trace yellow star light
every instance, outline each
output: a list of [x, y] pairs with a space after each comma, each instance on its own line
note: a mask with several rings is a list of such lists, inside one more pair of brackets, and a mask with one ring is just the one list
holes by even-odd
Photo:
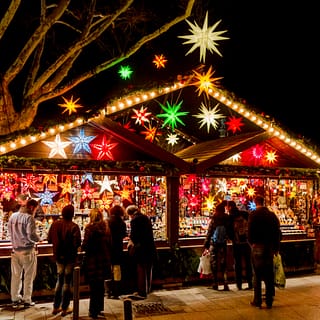
[[79, 108], [84, 107], [79, 104], [77, 104], [77, 103], [80, 98], [76, 99], [78, 100], [73, 101], [73, 97], [72, 95], [70, 100], [65, 99], [67, 98], [62, 97], [65, 102], [64, 104], [57, 104], [61, 107], [65, 108], [65, 109], [62, 113], [62, 114], [68, 111], [70, 116], [74, 111], [76, 114], [77, 110], [75, 109]]
[[276, 151], [268, 151], [266, 154], [266, 161], [273, 164], [274, 163], [276, 162], [277, 158]]
[[166, 60], [163, 54], [160, 55], [155, 55], [155, 57], [153, 61], [153, 62], [155, 65], [157, 69], [164, 68], [165, 68], [165, 65], [167, 61], [167, 58]]
[[205, 63], [206, 54], [206, 50], [208, 50], [212, 53], [214, 50], [219, 56], [223, 56], [222, 55], [217, 48], [218, 44], [216, 41], [230, 39], [222, 36], [220, 36], [228, 30], [220, 31], [215, 31], [216, 27], [220, 24], [221, 20], [217, 22], [212, 26], [208, 28], [208, 11], [203, 24], [202, 30], [197, 23], [193, 24], [186, 20], [190, 27], [189, 31], [191, 32], [191, 35], [179, 36], [179, 38], [188, 39], [182, 44], [193, 44], [193, 45], [186, 55], [193, 52], [195, 49], [200, 48], [200, 62]]
[[215, 83], [216, 82], [221, 79], [222, 79], [222, 77], [214, 78], [212, 78], [212, 74], [213, 75], [215, 71], [213, 71], [211, 65], [210, 67], [206, 74], [200, 73], [195, 70], [193, 70], [193, 72], [195, 76], [195, 80], [196, 80], [193, 84], [193, 85], [198, 87], [196, 91], [200, 91], [198, 92], [198, 96], [200, 96], [202, 92], [205, 92], [207, 96], [209, 95], [209, 91], [210, 91], [216, 86]]
[[253, 187], [249, 187], [247, 190], [247, 195], [251, 197], [253, 197], [254, 196], [256, 191], [255, 190]]

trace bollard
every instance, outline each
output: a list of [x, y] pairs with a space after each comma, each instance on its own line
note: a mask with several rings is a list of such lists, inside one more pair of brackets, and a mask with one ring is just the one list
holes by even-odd
[[134, 319], [132, 317], [132, 304], [131, 300], [127, 299], [125, 299], [123, 303], [124, 305], [124, 320], [130, 320]]
[[79, 318], [79, 300], [80, 292], [79, 294], [80, 286], [80, 267], [76, 267], [74, 268], [73, 277], [73, 320], [78, 320]]

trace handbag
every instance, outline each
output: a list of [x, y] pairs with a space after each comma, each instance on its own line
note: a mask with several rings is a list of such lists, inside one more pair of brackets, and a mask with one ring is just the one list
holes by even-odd
[[212, 272], [210, 260], [210, 253], [207, 251], [209, 250], [205, 250], [199, 260], [200, 260], [199, 263], [198, 267], [197, 272], [200, 273], [200, 278], [206, 278], [211, 276]]
[[283, 266], [282, 261], [281, 255], [278, 253], [279, 254], [275, 254], [273, 258], [274, 276], [274, 285], [279, 288], [282, 289], [284, 289], [286, 284], [286, 278]]

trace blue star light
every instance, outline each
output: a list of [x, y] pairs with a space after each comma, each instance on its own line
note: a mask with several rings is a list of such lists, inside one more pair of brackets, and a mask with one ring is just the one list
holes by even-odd
[[40, 205], [49, 204], [49, 205], [53, 204], [53, 197], [59, 193], [57, 192], [51, 192], [47, 190], [45, 192], [41, 193], [36, 193], [37, 196], [41, 199], [40, 201]]
[[85, 173], [81, 178], [81, 184], [85, 183], [86, 179], [87, 180], [93, 184], [94, 184], [94, 180], [92, 174], [93, 173]]
[[79, 152], [82, 150], [86, 151], [89, 153], [91, 153], [91, 149], [89, 145], [89, 143], [97, 136], [85, 136], [84, 129], [82, 128], [81, 127], [79, 136], [73, 136], [69, 138], [75, 145], [74, 151], [73, 152], [74, 154]]
[[256, 209], [256, 205], [254, 201], [249, 201], [248, 205], [248, 209], [251, 211], [255, 210]]

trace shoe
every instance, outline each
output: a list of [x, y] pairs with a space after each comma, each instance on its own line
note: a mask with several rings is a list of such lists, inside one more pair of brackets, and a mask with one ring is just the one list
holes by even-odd
[[254, 301], [252, 301], [250, 302], [251, 306], [256, 307], [261, 309], [261, 304], [258, 303]]
[[216, 284], [215, 283], [212, 287], [213, 290], [218, 290], [218, 285]]
[[69, 308], [66, 310], [62, 310], [61, 315], [63, 317], [67, 315], [72, 313], [73, 311], [73, 309]]
[[53, 315], [55, 315], [59, 314], [62, 310], [62, 308], [58, 307], [60, 308], [54, 308], [52, 312]]
[[267, 309], [272, 309], [272, 304], [267, 304]]
[[31, 302], [33, 301], [29, 302], [24, 302], [24, 307], [26, 308], [30, 307], [35, 306], [35, 302]]
[[226, 284], [225, 283], [223, 291], [230, 291], [229, 286]]
[[13, 309], [16, 309], [22, 306], [22, 301], [20, 300], [16, 301], [13, 301], [11, 306], [12, 306]]

